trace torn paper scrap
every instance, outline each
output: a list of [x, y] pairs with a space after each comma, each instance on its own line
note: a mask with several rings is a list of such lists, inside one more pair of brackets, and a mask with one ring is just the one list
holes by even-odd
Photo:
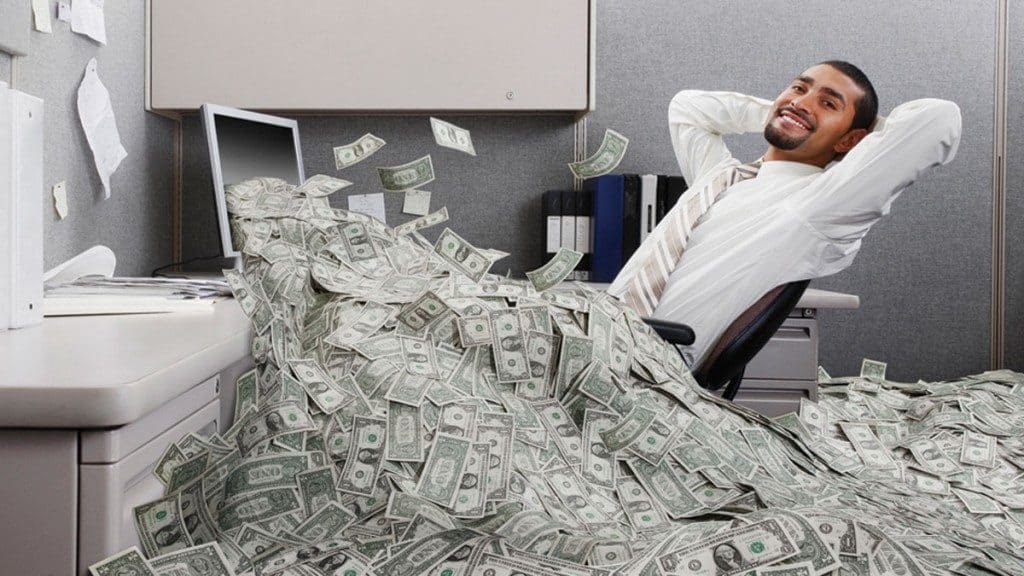
[[370, 193], [372, 194], [354, 195], [348, 196], [348, 207], [349, 211], [362, 213], [375, 218], [386, 224], [384, 197], [384, 193]]
[[424, 190], [410, 189], [405, 192], [403, 208], [404, 213], [420, 216], [426, 216], [430, 210], [430, 206], [431, 192]]
[[104, 19], [104, 0], [72, 0], [72, 11], [71, 28], [73, 32], [86, 35], [103, 45], [107, 44]]
[[70, 0], [62, 0], [58, 2], [57, 20], [64, 22], [71, 22], [71, 7]]
[[84, 77], [78, 91], [78, 110], [84, 131], [94, 156], [97, 170], [103, 184], [105, 198], [110, 198], [110, 178], [127, 154], [121, 142], [110, 99], [109, 93], [98, 77], [97, 62], [94, 57], [87, 64]]
[[52, 33], [50, 5], [50, 0], [32, 0], [32, 6], [35, 30], [46, 33]]
[[55, 208], [60, 219], [62, 220], [67, 216], [68, 210], [68, 206], [66, 192], [66, 181], [61, 181], [53, 186], [52, 191]]

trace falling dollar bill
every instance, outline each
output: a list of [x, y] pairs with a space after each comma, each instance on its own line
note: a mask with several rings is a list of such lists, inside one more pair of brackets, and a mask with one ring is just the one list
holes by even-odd
[[625, 154], [629, 141], [626, 137], [611, 129], [607, 129], [598, 150], [592, 155], [583, 161], [567, 164], [575, 177], [585, 179], [607, 174], [619, 164]]
[[491, 267], [492, 263], [486, 256], [449, 228], [445, 228], [439, 236], [434, 248], [437, 253], [457, 269], [475, 282], [479, 282]]
[[438, 145], [461, 151], [474, 156], [476, 155], [469, 131], [437, 118], [431, 117], [430, 122], [435, 140]]
[[527, 276], [537, 291], [541, 292], [550, 288], [563, 280], [574, 271], [583, 256], [580, 252], [561, 247], [552, 259], [536, 270], [526, 272]]
[[399, 225], [394, 228], [396, 235], [404, 235], [416, 230], [423, 229], [429, 227], [448, 221], [449, 217], [448, 212], [446, 207], [442, 207], [441, 209], [421, 217]]
[[369, 133], [367, 133], [354, 142], [346, 145], [335, 147], [333, 150], [337, 171], [353, 165], [367, 158], [385, 145], [384, 140]]
[[392, 167], [381, 167], [377, 169], [382, 185], [386, 190], [400, 192], [422, 186], [434, 180], [435, 176], [433, 165], [429, 154], [408, 163]]

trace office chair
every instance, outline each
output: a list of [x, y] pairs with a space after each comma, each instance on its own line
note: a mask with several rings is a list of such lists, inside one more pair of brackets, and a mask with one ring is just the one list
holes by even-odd
[[[692, 372], [695, 379], [705, 389], [716, 391], [726, 386], [722, 397], [732, 401], [738, 392], [747, 364], [770, 339], [795, 307], [809, 284], [808, 279], [778, 286], [767, 293], [732, 322], [722, 335], [700, 366]], [[669, 343], [676, 345], [691, 345], [695, 339], [693, 329], [684, 324], [649, 318], [643, 320]]]

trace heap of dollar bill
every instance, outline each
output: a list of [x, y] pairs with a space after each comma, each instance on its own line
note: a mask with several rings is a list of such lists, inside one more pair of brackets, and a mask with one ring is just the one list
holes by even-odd
[[474, 247], [448, 228], [432, 243], [419, 230], [448, 220], [443, 209], [396, 228], [329, 205], [326, 198], [345, 183], [317, 175], [299, 187], [265, 177], [230, 187], [227, 200], [245, 271], [225, 271], [239, 304], [253, 322], [256, 368], [236, 381], [235, 423], [223, 434], [184, 437], [168, 449], [154, 472], [166, 488], [165, 497], [134, 509], [141, 549], [130, 548], [92, 566], [93, 574], [324, 576], [382, 575], [594, 576], [623, 575], [805, 576], [836, 575], [1020, 575], [1024, 540], [1024, 374], [1000, 370], [948, 382], [910, 384], [886, 381], [884, 365], [866, 360], [860, 377], [832, 378], [821, 372], [821, 401], [803, 403], [796, 412], [772, 420], [708, 393], [696, 385], [676, 350], [657, 336], [633, 310], [584, 284], [561, 282], [579, 258], [568, 250], [522, 281], [488, 272], [500, 253]]

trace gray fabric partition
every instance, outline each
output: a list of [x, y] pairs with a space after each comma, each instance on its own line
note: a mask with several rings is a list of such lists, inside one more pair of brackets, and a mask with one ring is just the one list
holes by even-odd
[[[544, 190], [572, 187], [572, 176], [565, 164], [573, 159], [573, 119], [568, 116], [439, 116], [472, 131], [476, 157], [435, 145], [427, 116], [373, 116], [299, 117], [306, 176], [324, 172], [355, 183], [332, 196], [332, 204], [345, 209], [348, 195], [384, 192], [387, 223], [392, 226], [416, 217], [401, 213], [404, 194], [383, 191], [375, 167], [402, 164], [429, 153], [438, 177], [423, 188], [432, 192], [431, 210], [447, 206], [451, 220], [445, 224], [475, 245], [499, 249], [512, 254], [494, 265], [492, 272], [520, 275], [544, 262], [540, 198]], [[185, 258], [218, 253], [219, 247], [208, 154], [200, 118], [190, 115], [185, 121], [183, 250]], [[340, 172], [335, 171], [332, 147], [354, 141], [368, 131], [384, 139], [388, 144], [371, 158]], [[433, 241], [444, 225], [423, 232]]]
[[9, 83], [11, 79], [11, 62], [12, 60], [10, 55], [4, 52], [0, 52], [0, 81], [8, 82]]
[[[168, 262], [171, 256], [170, 203], [173, 179], [173, 121], [144, 111], [144, 2], [115, 0], [106, 2], [105, 15], [108, 40], [106, 47], [70, 30], [70, 24], [52, 19], [53, 34], [31, 33], [28, 56], [19, 58], [17, 88], [45, 100], [44, 198], [44, 267], [52, 267], [98, 243], [109, 246], [118, 257], [118, 275], [147, 275], [155, 267]], [[89, 59], [97, 57], [99, 76], [109, 90], [118, 128], [128, 155], [111, 178], [112, 197], [104, 201], [102, 187], [77, 112], [77, 90]], [[62, 222], [54, 210], [50, 187], [66, 179], [69, 213]], [[1, 62], [0, 70], [10, 69]]]
[[[862, 68], [876, 86], [884, 115], [900, 102], [921, 97], [940, 97], [958, 102], [964, 114], [964, 135], [955, 163], [932, 171], [907, 190], [869, 234], [853, 266], [839, 274], [812, 282], [812, 287], [854, 293], [863, 299], [859, 311], [828, 311], [822, 314], [821, 363], [834, 374], [857, 373], [862, 356], [890, 362], [889, 376], [899, 379], [936, 379], [985, 370], [989, 352], [990, 225], [995, 2], [938, 3], [921, 0], [892, 3], [774, 0], [753, 4], [735, 0], [711, 3], [658, 0], [647, 2], [598, 2], [597, 109], [588, 122], [588, 148], [595, 150], [606, 127], [631, 137], [630, 149], [618, 172], [678, 174], [666, 122], [668, 102], [679, 89], [731, 90], [774, 99], [797, 73], [823, 59], [847, 59]], [[728, 143], [736, 156], [749, 161], [765, 152], [767, 145], [760, 134], [735, 137]]]
[[1021, 161], [1024, 156], [1024, 40], [1019, 32], [1024, 29], [1024, 6], [1011, 2], [1008, 21], [1009, 39], [1008, 53], [1009, 57], [1008, 86], [1009, 98], [1007, 116], [1007, 187], [1006, 234], [1007, 256], [1006, 279], [1007, 304], [1005, 317], [1006, 333], [1005, 361], [1008, 368], [1024, 372], [1024, 245], [1021, 241], [1024, 237], [1024, 165]]

